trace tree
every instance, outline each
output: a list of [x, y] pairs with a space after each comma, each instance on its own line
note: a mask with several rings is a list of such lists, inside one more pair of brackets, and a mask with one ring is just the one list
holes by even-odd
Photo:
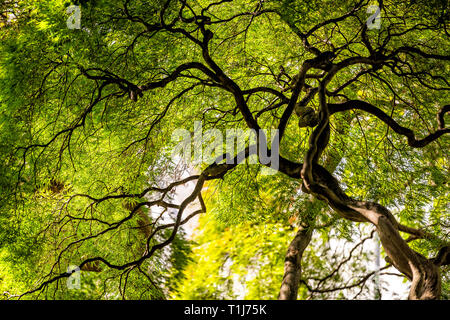
[[[445, 1], [354, 1], [246, 1], [129, 0], [78, 2], [81, 29], [69, 27], [68, 1], [5, 1], [1, 6], [1, 103], [0, 124], [2, 224], [0, 228], [3, 264], [22, 266], [14, 272], [27, 296], [51, 292], [59, 298], [62, 284], [70, 275], [65, 266], [74, 262], [83, 272], [101, 272], [100, 279], [85, 296], [165, 298], [173, 289], [172, 279], [182, 277], [183, 266], [187, 264], [188, 246], [180, 233], [188, 220], [208, 210], [203, 198], [206, 188], [217, 188], [213, 210], [222, 222], [291, 219], [297, 231], [287, 250], [279, 299], [296, 299], [301, 285], [311, 292], [327, 292], [319, 287], [326, 279], [333, 279], [341, 267], [339, 262], [322, 278], [304, 278], [302, 272], [314, 258], [304, 259], [304, 252], [321, 230], [336, 230], [339, 238], [350, 240], [363, 225], [372, 225], [380, 240], [388, 263], [411, 282], [409, 299], [438, 299], [448, 286], [449, 245], [448, 186], [448, 128], [445, 123], [448, 110], [448, 12]], [[247, 138], [240, 152], [212, 153], [219, 161], [196, 164], [187, 171], [181, 158], [172, 156], [180, 145], [171, 138], [175, 129], [197, 127], [200, 120], [203, 130], [225, 134], [227, 129], [252, 129], [259, 143]], [[190, 184], [192, 189], [179, 201], [180, 187]], [[267, 133], [270, 129], [277, 130], [272, 141]], [[230, 145], [223, 141], [215, 140], [215, 146]], [[382, 20], [373, 20], [380, 11]]]

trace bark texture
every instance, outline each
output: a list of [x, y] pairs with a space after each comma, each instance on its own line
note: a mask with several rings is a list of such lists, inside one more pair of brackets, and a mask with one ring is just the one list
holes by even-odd
[[311, 240], [313, 229], [308, 227], [300, 227], [298, 231], [288, 248], [285, 259], [284, 268], [284, 275], [278, 299], [281, 300], [296, 300], [301, 277], [301, 261], [304, 250], [306, 249]]
[[[308, 221], [302, 221], [306, 225], [301, 225], [297, 233], [289, 246], [285, 257], [284, 274], [278, 300], [296, 300], [298, 295], [298, 291], [301, 278], [301, 261], [303, 253], [309, 244], [313, 233], [314, 218], [311, 213], [313, 212], [313, 203], [319, 200], [311, 199], [306, 206]], [[333, 173], [342, 158], [342, 155], [340, 155], [335, 152], [329, 152], [326, 156], [324, 162], [324, 167]], [[350, 114], [344, 121], [337, 123], [335, 130], [340, 134], [347, 134], [351, 123], [354, 118], [354, 114]], [[325, 147], [329, 140], [329, 126], [324, 141]], [[313, 127], [317, 124], [314, 122], [307, 125]], [[318, 159], [320, 155], [316, 155], [315, 159]]]
[[325, 87], [330, 76], [319, 85], [319, 97], [320, 105], [319, 116], [320, 120], [319, 124], [314, 130], [310, 137], [309, 146], [300, 174], [303, 181], [303, 191], [313, 194], [318, 198], [325, 201], [342, 217], [353, 221], [368, 222], [373, 224], [376, 228], [381, 242], [388, 256], [395, 267], [412, 281], [409, 299], [439, 299], [441, 292], [441, 281], [439, 268], [431, 259], [429, 260], [409, 247], [407, 243], [400, 235], [399, 231], [414, 233], [420, 237], [424, 237], [420, 230], [416, 230], [399, 224], [391, 212], [386, 208], [378, 203], [367, 201], [360, 201], [353, 199], [344, 193], [336, 179], [324, 168], [317, 170], [318, 166], [315, 160], [318, 153], [323, 152], [318, 147], [324, 131], [329, 125], [329, 112], [326, 100]]

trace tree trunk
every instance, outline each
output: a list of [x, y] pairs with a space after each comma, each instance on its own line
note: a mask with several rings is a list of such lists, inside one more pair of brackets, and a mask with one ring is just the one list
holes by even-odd
[[[281, 300], [296, 300], [301, 277], [301, 261], [303, 253], [306, 248], [310, 243], [313, 231], [312, 227], [301, 226], [288, 248], [285, 258], [284, 275], [278, 299]], [[334, 172], [342, 158], [342, 155], [332, 151], [327, 154], [324, 160], [324, 168], [331, 172]], [[347, 134], [354, 116], [353, 114], [348, 114], [344, 120], [336, 124], [335, 130], [343, 135]], [[307, 202], [306, 210], [310, 213], [313, 212], [314, 201], [319, 201], [313, 198]], [[309, 213], [305, 223], [308, 225], [313, 225], [314, 216]]]
[[320, 141], [324, 132], [329, 126], [329, 113], [326, 94], [326, 86], [334, 74], [330, 73], [325, 80], [320, 83], [318, 92], [319, 96], [319, 123], [310, 136], [309, 143], [309, 148], [305, 155], [304, 161], [300, 173], [302, 180], [302, 189], [306, 192], [312, 194], [317, 198], [325, 201], [342, 217], [351, 221], [372, 223], [376, 228], [385, 252], [395, 267], [412, 281], [409, 295], [409, 299], [439, 299], [441, 292], [441, 279], [439, 265], [432, 259], [428, 259], [408, 246], [407, 242], [401, 237], [399, 231], [407, 232], [423, 238], [423, 232], [419, 230], [400, 225], [390, 211], [385, 207], [377, 203], [369, 201], [359, 201], [348, 196], [341, 188], [338, 181], [324, 168], [317, 164], [316, 160], [323, 150], [323, 146]]
[[298, 231], [288, 248], [285, 259], [284, 271], [284, 275], [278, 299], [281, 300], [297, 300], [298, 288], [300, 283], [301, 271], [301, 259], [304, 251], [310, 242], [312, 235], [313, 228], [304, 227], [300, 227]]

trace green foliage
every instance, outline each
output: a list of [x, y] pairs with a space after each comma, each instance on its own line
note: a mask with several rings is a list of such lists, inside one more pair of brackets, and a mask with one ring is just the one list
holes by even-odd
[[200, 218], [199, 225], [201, 229], [195, 237], [196, 244], [193, 254], [193, 259], [184, 272], [185, 280], [179, 283], [178, 292], [173, 297], [177, 299], [192, 299], [196, 300], [209, 299], [276, 299], [283, 274], [284, 251], [293, 233], [292, 228], [285, 223], [267, 221], [263, 223], [254, 223], [248, 222], [228, 227], [220, 225], [209, 215], [205, 215]]
[[[169, 77], [182, 63], [205, 62], [201, 49], [176, 28], [185, 28], [194, 39], [202, 34], [197, 26], [178, 19], [180, 3], [173, 0], [166, 8], [163, 1], [129, 1], [128, 11], [135, 17], [145, 17], [145, 22], [125, 18], [124, 1], [98, 1], [24, 0], [15, 5], [16, 17], [10, 21], [0, 21], [0, 292], [6, 292], [5, 298], [30, 290], [47, 278], [65, 272], [69, 264], [79, 264], [87, 258], [102, 257], [116, 266], [141, 258], [147, 244], [136, 214], [131, 214], [123, 195], [139, 194], [148, 187], [166, 185], [167, 179], [180, 176], [180, 170], [171, 154], [176, 144], [171, 140], [174, 129], [185, 128], [192, 132], [195, 121], [202, 121], [203, 129], [246, 129], [247, 125], [237, 109], [231, 92], [211, 84], [199, 70], [189, 70], [182, 78], [145, 93], [134, 103], [122, 86], [85, 76], [113, 75], [138, 86]], [[308, 222], [316, 229], [311, 245], [305, 254], [304, 280], [322, 277], [333, 270], [333, 253], [323, 245], [333, 240], [352, 244], [365, 234], [358, 225], [336, 217], [324, 203], [315, 201], [301, 191], [301, 181], [278, 173], [270, 176], [262, 167], [245, 161], [218, 182], [207, 182], [207, 213], [201, 218], [192, 244], [182, 229], [171, 244], [136, 268], [120, 270], [103, 266], [101, 272], [82, 271], [82, 290], [67, 290], [64, 278], [27, 297], [65, 299], [158, 299], [167, 298], [206, 299], [273, 299], [277, 297], [282, 277], [285, 250], [300, 223]], [[449, 135], [420, 149], [408, 147], [405, 137], [396, 133], [377, 118], [362, 111], [353, 110], [331, 116], [331, 140], [320, 161], [336, 176], [348, 195], [360, 200], [376, 201], [390, 209], [401, 224], [428, 230], [433, 239], [414, 241], [411, 247], [430, 259], [449, 238]], [[281, 66], [287, 75], [295, 76], [304, 60], [313, 58], [298, 35], [327, 19], [337, 18], [350, 10], [354, 4], [347, 1], [264, 1], [242, 0], [212, 5], [214, 1], [193, 1], [191, 9], [198, 12], [210, 5], [209, 17], [227, 17], [227, 22], [207, 25], [214, 34], [209, 44], [211, 55], [221, 69], [243, 90], [264, 86], [290, 95], [287, 85], [275, 82]], [[447, 61], [400, 53], [406, 67], [418, 70], [419, 78], [401, 74], [403, 70], [385, 67], [360, 77], [332, 99], [360, 99], [377, 106], [401, 125], [413, 129], [417, 137], [424, 137], [437, 128], [436, 110], [447, 103], [449, 70]], [[382, 29], [367, 31], [373, 47], [393, 33], [405, 33], [387, 42], [383, 50], [388, 52], [399, 46], [417, 46], [436, 49], [436, 54], [445, 54], [449, 39], [441, 29], [449, 15], [444, 0], [427, 1], [384, 1]], [[360, 22], [367, 18], [367, 12], [360, 10], [351, 18], [317, 29], [312, 44], [322, 51], [340, 48], [350, 41], [349, 45], [333, 63], [339, 63], [353, 54], [367, 56], [369, 51], [360, 41], [348, 40], [360, 35]], [[292, 161], [303, 162], [312, 128], [300, 128], [291, 116], [279, 152]], [[261, 127], [267, 130], [276, 128], [285, 109], [284, 105], [266, 111], [266, 105], [273, 106], [273, 96], [266, 91], [248, 96], [247, 105]], [[82, 5], [82, 29], [68, 29], [66, 8], [71, 4]], [[367, 67], [349, 66], [329, 83], [329, 88], [339, 88]], [[146, 32], [146, 28], [158, 23], [164, 7], [166, 21], [175, 20], [174, 31]], [[348, 268], [363, 275], [371, 257], [361, 252], [360, 264]], [[155, 226], [160, 223], [154, 211], [143, 206], [142, 211]], [[443, 270], [443, 296], [449, 298], [448, 270]], [[233, 16], [259, 8], [261, 2], [268, 11], [264, 14]], [[436, 22], [436, 27], [405, 32], [416, 25]], [[168, 229], [148, 244], [161, 243], [171, 235]], [[150, 192], [133, 204], [149, 201], [156, 193]], [[311, 297], [305, 286], [300, 287], [299, 298]], [[319, 297], [348, 298], [352, 296], [346, 292], [335, 296], [325, 294]], [[337, 275], [330, 279], [335, 284], [343, 283], [345, 276]], [[183, 12], [186, 21], [193, 17], [192, 12], [184, 7]], [[319, 98], [313, 97], [310, 105], [318, 110]], [[306, 81], [313, 87], [319, 83], [313, 78]], [[207, 164], [199, 164], [190, 171], [198, 171]], [[443, 90], [430, 90], [431, 85], [441, 86]], [[117, 195], [102, 201], [94, 201], [108, 195]]]

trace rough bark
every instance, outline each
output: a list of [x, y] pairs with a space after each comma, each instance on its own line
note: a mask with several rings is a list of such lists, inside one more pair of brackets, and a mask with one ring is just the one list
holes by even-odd
[[411, 232], [410, 228], [402, 227], [388, 209], [377, 203], [366, 201], [358, 201], [347, 196], [340, 187], [338, 182], [324, 167], [317, 171], [318, 166], [314, 160], [318, 151], [319, 141], [323, 131], [329, 125], [329, 113], [325, 96], [325, 86], [327, 82], [325, 81], [320, 84], [319, 90], [320, 112], [320, 121], [310, 137], [309, 148], [305, 156], [305, 160], [301, 170], [304, 191], [312, 194], [318, 198], [327, 202], [340, 216], [350, 220], [372, 223], [376, 228], [385, 251], [395, 267], [412, 281], [409, 299], [439, 299], [441, 292], [441, 280], [439, 267], [433, 262], [410, 248], [407, 243], [400, 235], [399, 230]]
[[[306, 249], [311, 240], [313, 232], [314, 217], [309, 214], [308, 213], [309, 221], [304, 222], [306, 226], [301, 226], [289, 246], [285, 257], [284, 274], [278, 300], [296, 300], [298, 295], [298, 290], [301, 278], [301, 261], [304, 250]], [[329, 152], [324, 161], [324, 167], [333, 173], [342, 158], [342, 156], [334, 152]], [[345, 124], [350, 124], [354, 117], [353, 115], [349, 115], [346, 119], [346, 121], [339, 122], [336, 126], [336, 131], [342, 134], [347, 134], [350, 127]], [[306, 207], [306, 211], [313, 212], [312, 203], [318, 200], [312, 198]], [[324, 148], [329, 140], [329, 131], [328, 133], [328, 137], [325, 138], [326, 142]], [[319, 155], [316, 155], [315, 159], [319, 159]], [[315, 126], [315, 124], [311, 124], [310, 126]]]
[[304, 251], [310, 242], [312, 236], [313, 228], [305, 227], [300, 227], [298, 231], [288, 248], [285, 259], [284, 268], [284, 275], [278, 299], [281, 300], [296, 300], [301, 277], [301, 260]]
[[439, 299], [441, 294], [441, 280], [439, 267], [450, 264], [450, 250], [448, 245], [441, 249], [436, 258], [429, 259], [411, 249], [406, 242], [400, 235], [399, 231], [406, 232], [420, 237], [421, 231], [400, 225], [389, 210], [377, 203], [356, 200], [351, 198], [342, 191], [337, 180], [323, 167], [317, 164], [312, 164], [313, 170], [313, 179], [309, 180], [307, 175], [303, 174], [304, 165], [295, 163], [284, 159], [280, 163], [280, 171], [294, 178], [303, 177], [304, 189], [323, 201], [327, 202], [338, 215], [351, 221], [371, 223], [375, 226], [390, 262], [412, 282], [410, 290], [409, 299]]

